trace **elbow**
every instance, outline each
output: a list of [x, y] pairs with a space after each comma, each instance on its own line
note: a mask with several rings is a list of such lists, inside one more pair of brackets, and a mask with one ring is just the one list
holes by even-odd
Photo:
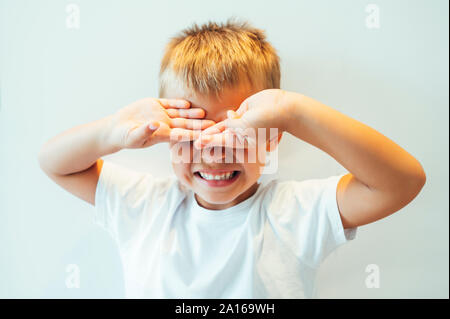
[[406, 206], [416, 198], [426, 183], [426, 175], [423, 169], [422, 169], [402, 179], [401, 185], [397, 185], [395, 190], [390, 190], [390, 198], [389, 202], [393, 205], [389, 207], [390, 214], [400, 211], [404, 207]]
[[42, 165], [43, 167], [42, 163], [43, 165], [43, 148], [42, 145], [38, 153], [36, 158], [41, 169], [43, 168]]
[[425, 185], [426, 183], [427, 177], [425, 172], [423, 168], [419, 162], [418, 167], [409, 179], [409, 183], [411, 195], [410, 196], [412, 195], [412, 199], [416, 197], [420, 192]]
[[39, 166], [43, 172], [47, 173], [46, 164], [46, 156], [45, 145], [42, 145], [37, 155], [37, 159]]
[[421, 185], [420, 183], [420, 189], [421, 189], [425, 186], [427, 178], [425, 173], [426, 172], [422, 170], [422, 175], [420, 181]]
[[427, 179], [426, 174], [421, 164], [419, 162], [419, 167], [418, 171], [416, 175], [417, 175], [416, 180], [417, 186], [419, 189], [419, 191], [425, 186], [426, 182]]

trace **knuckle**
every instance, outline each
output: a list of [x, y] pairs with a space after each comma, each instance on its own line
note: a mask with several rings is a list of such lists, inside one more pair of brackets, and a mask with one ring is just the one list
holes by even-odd
[[177, 114], [177, 110], [172, 109], [168, 109], [167, 111], [169, 115], [169, 116], [174, 117], [175, 117], [179, 114]]

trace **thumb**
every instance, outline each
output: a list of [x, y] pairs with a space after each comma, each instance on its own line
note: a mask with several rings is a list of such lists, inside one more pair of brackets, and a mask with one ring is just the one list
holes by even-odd
[[228, 111], [227, 112], [227, 117], [230, 119], [235, 119], [239, 117], [239, 116], [235, 111], [231, 110], [230, 110]]
[[158, 129], [160, 125], [159, 126], [159, 122], [155, 121], [150, 121], [140, 126], [133, 131], [130, 135], [131, 139], [131, 143], [140, 145], [141, 143], [145, 144], [147, 140], [149, 140], [152, 136]]
[[151, 139], [154, 132], [158, 129], [159, 125], [159, 123], [155, 121], [151, 121], [144, 124], [132, 130], [129, 135], [127, 144], [129, 148], [137, 148], [145, 146], [150, 139]]
[[248, 111], [249, 107], [248, 102], [249, 104], [249, 98], [245, 99], [247, 100], [244, 100], [236, 111], [237, 112], [233, 112], [239, 117], [242, 116], [244, 113]]
[[151, 121], [148, 123], [148, 127], [150, 131], [151, 132], [153, 133], [154, 132], [160, 127], [160, 123], [157, 121]]

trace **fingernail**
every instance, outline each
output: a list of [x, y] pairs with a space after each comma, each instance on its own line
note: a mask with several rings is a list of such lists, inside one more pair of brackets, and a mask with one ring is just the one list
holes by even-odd
[[235, 117], [235, 112], [231, 111], [233, 110], [228, 110], [230, 111], [227, 111], [227, 117], [231, 119], [234, 119]]

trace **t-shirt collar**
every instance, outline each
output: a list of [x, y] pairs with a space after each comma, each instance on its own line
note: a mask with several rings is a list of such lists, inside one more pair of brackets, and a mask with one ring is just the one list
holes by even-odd
[[249, 212], [251, 206], [261, 189], [262, 189], [261, 184], [258, 184], [258, 187], [255, 193], [251, 196], [238, 204], [228, 208], [220, 210], [213, 210], [207, 209], [199, 205], [195, 197], [194, 192], [191, 191], [189, 195], [192, 212], [195, 217], [199, 219], [206, 220], [223, 220], [239, 216], [244, 215]]

